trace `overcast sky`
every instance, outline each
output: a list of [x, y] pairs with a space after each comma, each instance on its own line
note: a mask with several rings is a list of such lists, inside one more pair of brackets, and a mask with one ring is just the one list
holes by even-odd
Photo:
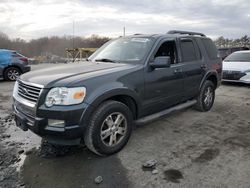
[[66, 35], [72, 35], [73, 31], [73, 20], [75, 23], [75, 35], [82, 36], [89, 36], [93, 34], [115, 37], [122, 35], [123, 26], [126, 26], [126, 34], [143, 33], [164, 33], [172, 29], [177, 29], [203, 32], [209, 36], [215, 38], [222, 35], [229, 38], [234, 38], [246, 35], [250, 35], [250, 0], [244, 0], [176, 0], [172, 1], [168, 0], [101, 0], [9, 0], [0, 0], [0, 31], [4, 32], [11, 38], [22, 38], [27, 40], [40, 37], [57, 35], [61, 36]]

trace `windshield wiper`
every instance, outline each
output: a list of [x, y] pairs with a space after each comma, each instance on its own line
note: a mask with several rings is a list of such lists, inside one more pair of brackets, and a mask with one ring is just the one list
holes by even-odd
[[101, 59], [97, 59], [94, 61], [99, 62], [105, 62], [118, 63], [118, 62], [107, 58], [103, 58]]

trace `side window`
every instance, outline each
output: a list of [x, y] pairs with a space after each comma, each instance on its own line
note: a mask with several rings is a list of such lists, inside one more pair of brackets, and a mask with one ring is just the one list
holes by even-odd
[[154, 57], [154, 58], [160, 56], [169, 56], [171, 60], [171, 64], [173, 64], [177, 63], [177, 57], [176, 46], [175, 41], [167, 41], [163, 43], [162, 43], [160, 47], [158, 49]]
[[218, 53], [217, 49], [215, 45], [212, 41], [211, 39], [202, 39], [203, 44], [205, 48], [209, 58], [211, 59], [215, 59], [219, 56], [217, 55]]
[[196, 52], [195, 47], [195, 46], [192, 40], [190, 39], [181, 39], [180, 42], [180, 46], [181, 50], [182, 60], [183, 62], [187, 62], [194, 61], [200, 59], [200, 56], [199, 58]]

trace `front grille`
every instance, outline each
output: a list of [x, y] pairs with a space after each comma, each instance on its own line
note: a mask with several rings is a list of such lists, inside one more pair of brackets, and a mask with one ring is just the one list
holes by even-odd
[[19, 80], [18, 83], [18, 92], [17, 92], [19, 96], [31, 102], [36, 103], [40, 94], [40, 93], [42, 89], [41, 87], [35, 86], [31, 84], [29, 84], [25, 82], [25, 83]]
[[238, 80], [242, 77], [246, 75], [245, 73], [238, 71], [223, 71], [223, 79], [232, 80]]

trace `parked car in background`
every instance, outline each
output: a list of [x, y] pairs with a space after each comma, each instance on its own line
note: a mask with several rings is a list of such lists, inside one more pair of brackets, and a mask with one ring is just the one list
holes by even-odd
[[228, 56], [223, 62], [223, 81], [236, 82], [238, 82], [250, 84], [250, 51], [237, 51]]
[[219, 57], [223, 58], [221, 59], [223, 60], [229, 55], [234, 52], [239, 51], [245, 50], [249, 50], [249, 48], [247, 47], [227, 47], [223, 48], [218, 48], [219, 56]]
[[28, 58], [22, 55], [15, 51], [3, 49], [0, 49], [0, 77], [3, 77], [5, 80], [14, 81], [22, 74], [26, 72], [30, 71], [30, 67], [28, 64]]

